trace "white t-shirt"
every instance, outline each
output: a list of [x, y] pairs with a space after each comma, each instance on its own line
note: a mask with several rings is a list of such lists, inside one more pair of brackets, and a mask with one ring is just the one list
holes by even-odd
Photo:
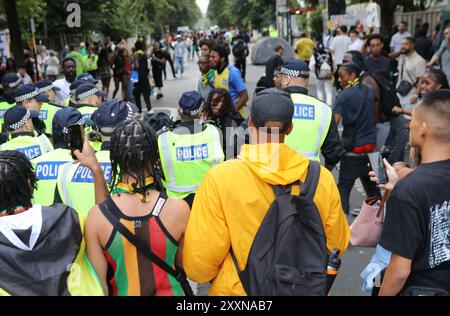
[[342, 65], [345, 54], [345, 53], [349, 51], [349, 48], [351, 44], [351, 38], [345, 35], [339, 35], [334, 38], [330, 47], [330, 48], [333, 52], [333, 56], [334, 60], [337, 65]]
[[56, 92], [56, 103], [63, 105], [66, 100], [70, 98], [70, 87], [71, 83], [69, 82], [64, 78], [57, 80], [52, 84], [56, 87], [60, 88], [61, 90]]
[[392, 49], [394, 49], [394, 52], [397, 53], [401, 51], [401, 44], [405, 38], [413, 36], [408, 32], [404, 32], [403, 34], [399, 33], [397, 33], [393, 36], [391, 40], [390, 47]]
[[350, 45], [348, 50], [351, 51], [361, 51], [362, 47], [364, 43], [365, 42], [358, 38]]

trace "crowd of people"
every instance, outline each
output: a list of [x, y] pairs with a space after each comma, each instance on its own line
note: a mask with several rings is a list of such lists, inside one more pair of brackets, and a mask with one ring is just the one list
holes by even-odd
[[[188, 279], [207, 289], [209, 295], [327, 295], [336, 276], [328, 268], [345, 255], [350, 239], [350, 194], [357, 178], [361, 179], [368, 197], [386, 197], [384, 229], [374, 257], [362, 274], [365, 290], [378, 295], [450, 295], [450, 197], [447, 188], [450, 177], [450, 91], [445, 71], [429, 67], [440, 61], [443, 70], [447, 48], [445, 41], [428, 64], [415, 49], [416, 40], [407, 34], [404, 22], [391, 40], [391, 52], [384, 54], [384, 38], [376, 34], [361, 39], [359, 29], [341, 27], [333, 40], [317, 45], [304, 34], [295, 47], [300, 60], [284, 61], [284, 46], [275, 47], [274, 56], [267, 62], [265, 75], [259, 81], [246, 117], [249, 94], [245, 81], [249, 39], [242, 33], [221, 33], [208, 37], [196, 34], [170, 36], [149, 46], [137, 40], [130, 54], [126, 42], [73, 46], [68, 46], [62, 60], [62, 78], [57, 79], [51, 61], [42, 74], [32, 75], [24, 68], [3, 73], [0, 111], [0, 257], [3, 261], [0, 294], [39, 295], [183, 296], [193, 294]], [[183, 77], [186, 59], [197, 60], [200, 74], [196, 90], [180, 93], [177, 122], [165, 114], [152, 111], [150, 98], [153, 85], [160, 100], [168, 61], [174, 78]], [[381, 185], [371, 168], [367, 154], [382, 152], [389, 182]], [[320, 81], [318, 99], [307, 92], [312, 72]], [[71, 143], [73, 129], [80, 131], [81, 144]], [[408, 142], [411, 149], [412, 163], [403, 162]], [[332, 89], [334, 77], [339, 93], [334, 101]], [[110, 100], [109, 83], [113, 78], [116, 85]], [[337, 183], [331, 172], [338, 165], [340, 170]], [[383, 279], [378, 289], [372, 279], [377, 275]], [[122, 100], [116, 99], [120, 88]], [[142, 108], [141, 97], [148, 110]]]

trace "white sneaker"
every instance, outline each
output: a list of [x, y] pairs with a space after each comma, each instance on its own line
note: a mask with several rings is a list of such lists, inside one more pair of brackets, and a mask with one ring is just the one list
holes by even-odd
[[153, 115], [155, 113], [153, 109], [149, 111], [148, 114]]

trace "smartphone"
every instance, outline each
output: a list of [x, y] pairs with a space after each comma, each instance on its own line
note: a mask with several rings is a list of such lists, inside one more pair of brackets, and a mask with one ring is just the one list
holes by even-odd
[[72, 154], [72, 158], [77, 161], [77, 157], [73, 154], [75, 150], [80, 150], [78, 151], [82, 152], [84, 141], [84, 130], [82, 125], [72, 125], [68, 127], [69, 148], [70, 148]]
[[383, 158], [380, 152], [374, 152], [376, 153], [372, 153], [368, 154], [372, 170], [375, 172], [377, 179], [377, 184], [379, 185], [388, 183], [388, 178], [385, 166], [383, 160]]

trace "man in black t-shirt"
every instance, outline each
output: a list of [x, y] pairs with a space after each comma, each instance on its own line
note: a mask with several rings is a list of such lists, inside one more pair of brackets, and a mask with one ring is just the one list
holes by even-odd
[[387, 203], [387, 213], [380, 245], [393, 254], [384, 278], [380, 295], [435, 295], [439, 293], [446, 293], [450, 295], [450, 146], [450, 90], [438, 90], [426, 94], [414, 110], [412, 117], [410, 138], [411, 146], [420, 150], [422, 157], [422, 164], [412, 173], [396, 185]]
[[284, 63], [283, 58], [282, 58], [284, 54], [284, 47], [281, 45], [277, 45], [275, 48], [275, 55], [273, 56], [267, 61], [266, 66], [266, 77], [265, 75], [266, 81], [266, 86], [267, 88], [271, 88], [275, 87], [274, 79], [275, 71], [277, 68], [281, 67]]

